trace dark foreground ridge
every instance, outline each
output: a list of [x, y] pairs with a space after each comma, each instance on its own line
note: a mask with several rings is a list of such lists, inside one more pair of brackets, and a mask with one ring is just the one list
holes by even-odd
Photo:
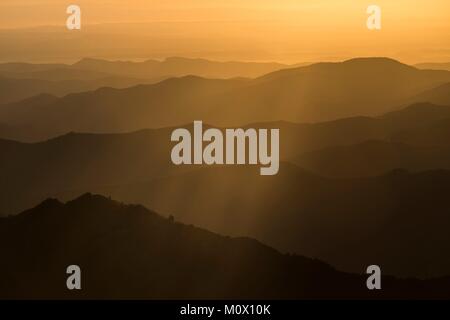
[[[366, 288], [366, 277], [338, 272], [325, 263], [296, 255], [284, 255], [252, 239], [224, 237], [192, 226], [188, 226], [163, 217], [139, 205], [125, 205], [97, 195], [86, 194], [65, 204], [53, 199], [48, 199], [39, 205], [16, 216], [0, 219], [0, 298], [54, 298], [71, 299], [92, 298], [135, 299], [240, 299], [365, 298], [450, 298], [450, 278], [442, 278], [428, 281], [412, 280], [401, 280], [388, 277], [382, 279], [382, 290], [370, 291]], [[82, 290], [66, 290], [66, 267], [72, 264], [80, 265], [82, 272]]]

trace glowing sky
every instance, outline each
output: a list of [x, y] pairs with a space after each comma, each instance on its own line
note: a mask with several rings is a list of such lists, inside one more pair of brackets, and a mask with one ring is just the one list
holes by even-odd
[[[198, 55], [208, 57], [208, 42], [223, 41], [224, 46], [234, 45], [233, 52], [246, 52], [242, 59], [264, 59], [267, 53], [267, 59], [289, 61], [299, 61], [342, 58], [367, 55], [387, 55], [408, 62], [412, 62], [450, 60], [450, 0], [377, 0], [371, 1], [353, 0], [167, 0], [3, 0], [0, 3], [0, 28], [18, 28], [48, 25], [64, 25], [67, 16], [65, 11], [68, 4], [78, 4], [82, 10], [82, 20], [85, 25], [104, 23], [149, 23], [137, 31], [129, 26], [114, 27], [117, 33], [119, 28], [124, 32], [158, 34], [162, 41], [173, 41], [178, 37], [192, 36], [197, 39], [202, 39], [203, 43], [198, 49]], [[382, 31], [369, 31], [366, 27], [366, 7], [371, 4], [378, 4], [382, 10]]]

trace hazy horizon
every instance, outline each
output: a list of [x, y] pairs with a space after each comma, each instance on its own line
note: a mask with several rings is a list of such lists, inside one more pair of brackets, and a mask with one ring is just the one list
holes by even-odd
[[[326, 61], [340, 61], [355, 57], [380, 56], [392, 58], [408, 64], [450, 61], [450, 23], [445, 15], [450, 10], [450, 3], [444, 0], [428, 1], [421, 0], [392, 2], [384, 0], [376, 1], [382, 11], [382, 30], [370, 31], [366, 26], [368, 2], [347, 0], [337, 3], [323, 0], [307, 3], [291, 0], [280, 3], [274, 0], [248, 1], [199, 0], [166, 2], [158, 0], [147, 1], [135, 0], [127, 2], [126, 7], [118, 0], [78, 1], [34, 0], [4, 1], [0, 5], [0, 43], [5, 50], [0, 54], [0, 61], [72, 62], [86, 56], [109, 59], [132, 60], [180, 56], [192, 58], [202, 58], [220, 61], [271, 61], [283, 63]], [[82, 11], [82, 27], [80, 31], [70, 31], [65, 28], [67, 16], [66, 9], [69, 4], [78, 4]], [[41, 50], [31, 50], [38, 45]]]

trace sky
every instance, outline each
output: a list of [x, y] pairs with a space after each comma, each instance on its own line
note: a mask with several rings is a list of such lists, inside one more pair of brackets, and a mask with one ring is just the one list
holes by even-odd
[[[62, 32], [67, 18], [66, 9], [69, 4], [80, 5], [82, 12], [82, 27], [87, 31], [147, 37], [157, 42], [155, 54], [187, 55], [207, 58], [249, 60], [277, 60], [281, 62], [296, 62], [316, 60], [336, 60], [359, 56], [389, 56], [410, 63], [430, 61], [450, 61], [450, 0], [444, 0], [286, 0], [103, 0], [0, 0], [0, 29], [26, 28], [42, 26], [60, 26]], [[366, 28], [367, 15], [366, 10], [371, 3], [380, 6], [382, 13], [382, 30], [371, 31]], [[152, 53], [150, 46], [142, 47], [145, 54]], [[126, 51], [120, 50], [119, 56], [127, 57]], [[137, 48], [128, 57], [136, 56]], [[97, 55], [96, 48], [92, 47], [93, 54]], [[177, 53], [177, 40], [181, 44]], [[186, 45], [191, 40], [193, 47]]]

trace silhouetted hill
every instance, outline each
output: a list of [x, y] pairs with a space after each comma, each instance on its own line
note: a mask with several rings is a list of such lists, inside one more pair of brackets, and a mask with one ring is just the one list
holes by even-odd
[[[157, 177], [164, 177], [181, 171], [199, 169], [195, 166], [174, 166], [170, 158], [171, 149], [174, 144], [169, 141], [173, 127], [120, 134], [87, 134], [71, 133], [50, 140], [37, 143], [18, 143], [11, 141], [0, 140], [0, 151], [7, 156], [0, 158], [0, 212], [14, 213], [27, 208], [58, 192], [83, 188], [88, 191], [95, 187], [110, 185], [122, 185], [151, 180]], [[375, 176], [397, 168], [404, 168], [414, 171], [450, 168], [450, 151], [447, 137], [450, 129], [448, 118], [450, 108], [425, 104], [420, 104], [377, 118], [359, 117], [314, 124], [297, 124], [285, 122], [257, 123], [249, 126], [255, 128], [280, 128], [280, 158], [285, 161], [296, 163], [317, 174], [344, 177]], [[22, 128], [3, 124], [0, 128], [0, 135], [10, 138], [32, 130], [39, 135], [49, 134], [30, 127]], [[31, 99], [6, 112], [12, 114], [26, 108], [40, 109], [44, 106]], [[42, 103], [56, 99], [51, 96], [40, 96]], [[192, 130], [192, 123], [184, 127]], [[256, 172], [258, 168], [248, 168]]]
[[56, 66], [50, 65], [45, 65], [23, 64], [23, 67], [17, 67], [17, 71], [14, 67], [9, 68], [5, 68], [5, 65], [0, 64], [0, 74], [8, 78], [23, 79], [36, 79], [54, 81], [75, 80], [88, 81], [111, 77], [110, 73], [99, 72], [95, 71], [86, 70], [71, 68], [67, 65]]
[[62, 96], [72, 92], [79, 92], [91, 89], [89, 85], [80, 81], [70, 80], [72, 81], [51, 81], [35, 79], [12, 79], [0, 77], [0, 92], [3, 92], [0, 96], [0, 104], [4, 104], [20, 100], [44, 93], [52, 94]]
[[124, 88], [142, 84], [155, 83], [173, 77], [192, 75], [214, 78], [255, 77], [290, 66], [274, 63], [218, 62], [201, 59], [192, 59], [173, 57], [162, 61], [150, 60], [143, 62], [113, 61], [86, 58], [72, 65], [58, 64], [5, 63], [0, 65], [0, 92], [4, 93], [0, 97], [0, 104], [21, 100], [38, 94], [45, 93], [61, 96], [71, 93], [93, 90], [103, 87]]
[[8, 62], [6, 63], [0, 63], [0, 73], [12, 74], [17, 73], [35, 72], [48, 70], [49, 69], [54, 69], [63, 68], [67, 66], [68, 65], [62, 64], [53, 63], [45, 64], [37, 64], [21, 62]]
[[[325, 261], [342, 270], [359, 272], [367, 265], [374, 263], [381, 265], [385, 273], [403, 276], [427, 277], [448, 274], [450, 270], [450, 258], [445, 253], [450, 249], [448, 203], [450, 192], [450, 171], [433, 171], [413, 174], [399, 170], [377, 177], [350, 179], [335, 179], [319, 177], [288, 164], [282, 162], [278, 175], [270, 177], [260, 176], [256, 168], [236, 167], [207, 168], [175, 176], [153, 180], [149, 182], [90, 189], [95, 192], [128, 202], [141, 203], [161, 213], [174, 215], [176, 219], [185, 223], [191, 223], [225, 235], [252, 237], [285, 252], [296, 252]], [[57, 195], [68, 200], [86, 190], [75, 190]]]
[[[90, 299], [94, 298], [173, 299], [223, 298], [242, 299], [272, 298], [276, 299], [325, 298], [449, 298], [448, 278], [437, 279], [433, 281], [401, 280], [385, 277], [382, 281], [382, 291], [370, 291], [365, 288], [366, 277], [342, 273], [321, 262], [300, 256], [284, 255], [251, 239], [225, 237], [191, 226], [187, 226], [164, 218], [138, 205], [124, 205], [99, 196], [87, 194], [65, 204], [53, 199], [46, 200], [38, 206], [15, 217], [0, 219], [0, 246], [2, 255], [0, 293], [0, 298], [37, 298]], [[82, 291], [70, 291], [66, 289], [66, 268], [73, 264], [80, 265], [82, 272]]]
[[450, 138], [450, 118], [446, 118], [436, 122], [432, 125], [424, 126], [423, 127], [399, 132], [391, 137], [393, 141], [400, 141], [407, 144], [416, 146], [443, 147], [448, 147], [450, 143], [449, 136]]
[[291, 154], [285, 159], [297, 163], [302, 167], [322, 175], [342, 177], [375, 176], [399, 168], [415, 171], [450, 168], [450, 150], [447, 136], [450, 131], [450, 106], [440, 106], [427, 103], [418, 103], [397, 111], [391, 112], [377, 118], [356, 118], [339, 120], [332, 122], [313, 125], [316, 130], [315, 136], [307, 135], [302, 139], [310, 138], [310, 145], [316, 148], [296, 148], [296, 150], [304, 150], [296, 155]]
[[399, 131], [409, 129], [426, 127], [445, 119], [450, 119], [450, 105], [439, 105], [428, 103], [416, 103], [402, 109], [388, 113], [380, 117], [392, 131], [395, 130]]
[[28, 109], [37, 108], [37, 107], [46, 105], [57, 101], [59, 99], [54, 95], [49, 94], [45, 93], [42, 93], [29, 98], [24, 99], [13, 103], [2, 105], [0, 107], [0, 114], [4, 116], [15, 116], [19, 117], [28, 112], [27, 108]]
[[7, 140], [0, 140], [0, 151], [6, 156], [0, 158], [0, 200], [1, 211], [12, 213], [22, 210], [39, 202], [58, 191], [82, 187], [91, 187], [97, 185], [105, 185], [143, 181], [180, 171], [193, 170], [188, 166], [177, 167], [171, 163], [170, 156], [170, 129], [159, 130], [148, 130], [125, 134], [110, 134], [103, 135], [71, 133], [51, 140], [33, 144], [20, 143]]
[[[112, 76], [123, 78], [135, 78], [142, 79], [142, 83], [157, 82], [172, 77], [177, 77], [189, 75], [193, 75], [211, 78], [229, 78], [240, 77], [253, 78], [284, 68], [290, 67], [289, 65], [274, 63], [238, 62], [233, 61], [227, 62], [212, 61], [204, 59], [195, 59], [179, 57], [170, 57], [161, 61], [157, 60], [147, 60], [142, 62], [122, 61], [112, 61], [100, 59], [89, 58], [85, 58], [73, 64], [42, 64], [20, 63], [6, 63], [0, 64], [0, 75], [13, 78], [28, 78], [46, 80], [91, 80], [104, 78], [108, 78]], [[299, 66], [303, 64], [292, 65]]]
[[[440, 106], [427, 103], [417, 103], [400, 110], [394, 111], [378, 117], [359, 117], [345, 118], [333, 121], [314, 123], [298, 123], [276, 122], [252, 124], [248, 127], [267, 128], [279, 128], [281, 133], [281, 153], [283, 160], [294, 161], [305, 153], [324, 149], [358, 144], [373, 140], [411, 144], [411, 147], [418, 146], [429, 146], [446, 145], [442, 136], [445, 132], [446, 120], [450, 118], [450, 106]], [[417, 137], [426, 130], [430, 131], [426, 134], [428, 143], [420, 142], [412, 137]], [[433, 141], [432, 132], [435, 133], [437, 141]], [[438, 129], [441, 135], [439, 136]]]
[[450, 105], [450, 83], [445, 83], [441, 85], [434, 88], [432, 88], [421, 93], [413, 97], [411, 100], [416, 101], [426, 101], [444, 105]]
[[74, 64], [72, 67], [90, 71], [105, 72], [126, 76], [146, 78], [160, 78], [160, 79], [190, 75], [194, 75], [209, 78], [228, 78], [241, 77], [254, 78], [270, 72], [289, 67], [289, 65], [274, 63], [236, 62], [235, 61], [225, 62], [212, 61], [204, 59], [195, 59], [179, 57], [170, 57], [161, 61], [155, 60], [148, 60], [141, 62], [119, 61], [110, 61], [99, 59], [85, 58]]
[[[375, 176], [399, 168], [406, 169], [412, 171], [420, 171], [436, 169], [450, 169], [450, 146], [447, 138], [450, 131], [450, 123], [446, 122], [442, 128], [434, 130], [432, 134], [428, 128], [421, 130], [409, 132], [402, 132], [392, 138], [402, 142], [393, 142], [372, 140], [349, 146], [335, 146], [312, 152], [303, 154], [292, 161], [302, 167], [322, 175], [337, 177], [354, 177]], [[422, 147], [414, 146], [403, 143], [404, 140]], [[422, 132], [426, 134], [424, 137], [420, 136]]]
[[73, 131], [84, 132], [120, 132], [143, 128], [167, 126], [174, 123], [179, 119], [186, 119], [192, 116], [196, 119], [200, 119], [209, 97], [227, 92], [249, 80], [210, 80], [192, 76], [181, 78], [173, 78], [154, 85], [141, 85], [126, 89], [101, 88], [95, 91], [68, 95], [56, 101], [43, 106], [30, 108], [25, 107], [19, 115], [7, 113], [0, 117], [4, 123], [11, 123], [22, 126], [29, 125], [34, 127], [36, 131], [45, 132], [45, 134], [33, 136], [39, 140]]
[[[387, 254], [380, 258], [390, 273], [423, 276], [448, 273], [449, 263], [430, 248], [433, 243], [450, 243], [441, 239], [430, 241], [439, 234], [439, 226], [447, 228], [446, 216], [428, 217], [448, 210], [442, 199], [448, 199], [448, 174], [444, 171], [431, 174], [429, 179], [421, 180], [421, 174], [400, 175], [399, 183], [395, 184], [391, 175], [371, 178], [337, 179], [322, 178], [283, 163], [277, 176], [261, 177], [257, 166], [246, 166], [242, 168], [213, 168], [197, 171], [197, 166], [174, 166], [170, 160], [170, 128], [124, 134], [68, 134], [45, 142], [30, 144], [0, 139], [0, 150], [5, 156], [0, 158], [0, 212], [8, 215], [33, 206], [48, 197], [58, 195], [67, 199], [88, 191], [111, 195], [118, 199], [145, 204], [159, 212], [172, 213], [187, 223], [194, 223], [224, 234], [250, 235], [282, 250], [297, 252], [320, 258], [345, 270], [358, 271], [371, 260], [362, 245], [378, 250], [378, 245], [390, 246], [387, 239], [378, 243], [376, 239], [391, 217], [399, 215], [411, 226], [393, 238], [401, 249], [416, 259], [416, 263], [405, 266], [403, 256], [396, 254], [395, 258]], [[281, 128], [282, 159], [295, 160], [307, 150], [323, 156], [304, 166], [310, 169], [318, 168], [318, 173], [343, 176], [372, 175], [396, 168], [411, 168], [415, 170], [447, 168], [450, 162], [448, 143], [446, 144], [447, 120], [432, 122], [433, 117], [428, 117], [433, 129], [423, 127], [405, 129], [391, 139], [410, 139], [411, 145], [387, 141], [357, 142], [371, 135], [386, 134], [382, 118], [355, 118], [314, 125], [298, 125], [284, 122], [253, 125]], [[418, 243], [409, 232], [423, 234], [429, 232], [418, 228], [430, 223], [426, 230], [433, 231], [429, 242], [416, 246], [427, 249], [410, 252], [414, 247], [403, 245], [402, 240]], [[431, 140], [417, 140], [413, 134], [401, 135], [410, 132], [420, 132], [426, 130]], [[403, 123], [401, 113], [396, 113], [390, 121]], [[395, 221], [391, 228], [402, 228], [403, 221]], [[417, 107], [405, 110], [406, 114], [417, 112]], [[342, 237], [342, 229], [348, 230], [347, 237]], [[178, 175], [183, 172], [194, 170], [191, 174]], [[431, 110], [446, 112], [444, 107]], [[309, 130], [309, 136], [298, 135]], [[347, 143], [347, 147], [339, 147], [339, 143]], [[365, 124], [376, 123], [372, 129]], [[417, 190], [407, 190], [415, 184]], [[442, 119], [438, 111], [435, 119]], [[366, 236], [368, 242], [359, 241]], [[349, 246], [354, 242], [362, 246]], [[338, 246], [330, 248], [327, 243]], [[440, 223], [435, 229], [433, 223]]]
[[18, 101], [42, 94], [49, 94], [61, 97], [71, 93], [82, 92], [97, 89], [103, 87], [124, 88], [150, 82], [151, 81], [107, 75], [103, 77], [89, 79], [89, 76], [67, 76], [66, 72], [54, 71], [36, 71], [31, 74], [23, 75], [23, 78], [16, 74], [12, 77], [0, 76], [0, 104], [5, 104]]
[[[297, 124], [284, 122], [260, 123], [251, 127], [273, 127], [281, 129], [281, 156], [283, 160], [295, 161], [306, 154], [320, 155], [303, 166], [322, 175], [354, 176], [383, 175], [371, 178], [331, 179], [312, 174], [283, 163], [278, 176], [261, 178], [257, 167], [229, 168], [212, 168], [179, 175], [200, 168], [193, 166], [174, 167], [170, 160], [170, 135], [172, 128], [148, 130], [124, 134], [68, 134], [43, 142], [30, 144], [0, 139], [0, 149], [4, 157], [0, 157], [0, 212], [7, 214], [15, 213], [32, 206], [51, 196], [72, 197], [88, 191], [111, 195], [118, 199], [143, 204], [165, 214], [174, 213], [177, 218], [187, 223], [194, 223], [220, 233], [235, 235], [249, 235], [284, 251], [291, 251], [322, 259], [344, 270], [360, 272], [362, 267], [373, 262], [373, 252], [377, 252], [376, 258], [388, 273], [423, 277], [448, 274], [450, 262], [441, 253], [447, 249], [448, 220], [446, 216], [449, 179], [447, 170], [410, 174], [397, 170], [386, 176], [384, 171], [399, 168], [418, 170], [447, 168], [450, 161], [447, 135], [449, 128], [448, 107], [425, 104], [418, 104], [377, 118], [358, 117], [314, 124]], [[45, 94], [36, 99], [30, 99], [17, 105], [14, 111], [45, 108], [59, 99]], [[224, 80], [211, 81], [191, 76], [196, 84], [188, 90], [200, 91], [206, 86], [213, 91], [222, 92]], [[158, 85], [168, 88], [182, 79], [172, 79]], [[239, 86], [249, 80], [236, 80], [232, 86]], [[98, 90], [108, 96], [112, 89]], [[414, 259], [414, 264], [407, 263], [408, 259]], [[144, 86], [135, 88], [139, 93]]]
[[229, 80], [213, 80], [190, 76], [171, 79], [155, 84], [122, 89], [108, 89], [104, 88], [91, 92], [68, 95], [42, 108], [29, 109], [27, 114], [20, 116], [0, 116], [0, 122], [18, 124], [25, 126], [32, 124], [43, 132], [53, 132], [52, 136], [72, 131], [93, 132], [117, 132], [183, 124], [200, 119], [205, 122], [220, 126], [240, 125], [255, 122], [286, 120], [296, 122], [319, 121], [356, 116], [378, 115], [393, 110], [421, 92], [450, 81], [450, 71], [419, 70], [389, 59], [376, 58], [350, 60], [342, 63], [324, 63], [303, 67], [283, 70], [252, 80], [237, 79]]
[[[285, 103], [287, 108], [293, 108], [298, 112], [288, 119], [296, 122], [302, 115], [300, 119], [313, 121], [339, 118], [357, 115], [373, 115], [388, 112], [404, 101], [404, 99], [424, 90], [432, 88], [443, 83], [448, 76], [448, 71], [419, 70], [388, 58], [358, 58], [338, 63], [320, 63], [300, 68], [283, 70], [272, 73], [260, 78], [261, 86], [267, 89], [265, 97], [274, 94], [270, 87], [275, 81], [285, 94], [277, 98], [282, 107]], [[418, 102], [435, 102], [424, 100], [414, 100]], [[289, 98], [289, 92], [296, 93]]]

